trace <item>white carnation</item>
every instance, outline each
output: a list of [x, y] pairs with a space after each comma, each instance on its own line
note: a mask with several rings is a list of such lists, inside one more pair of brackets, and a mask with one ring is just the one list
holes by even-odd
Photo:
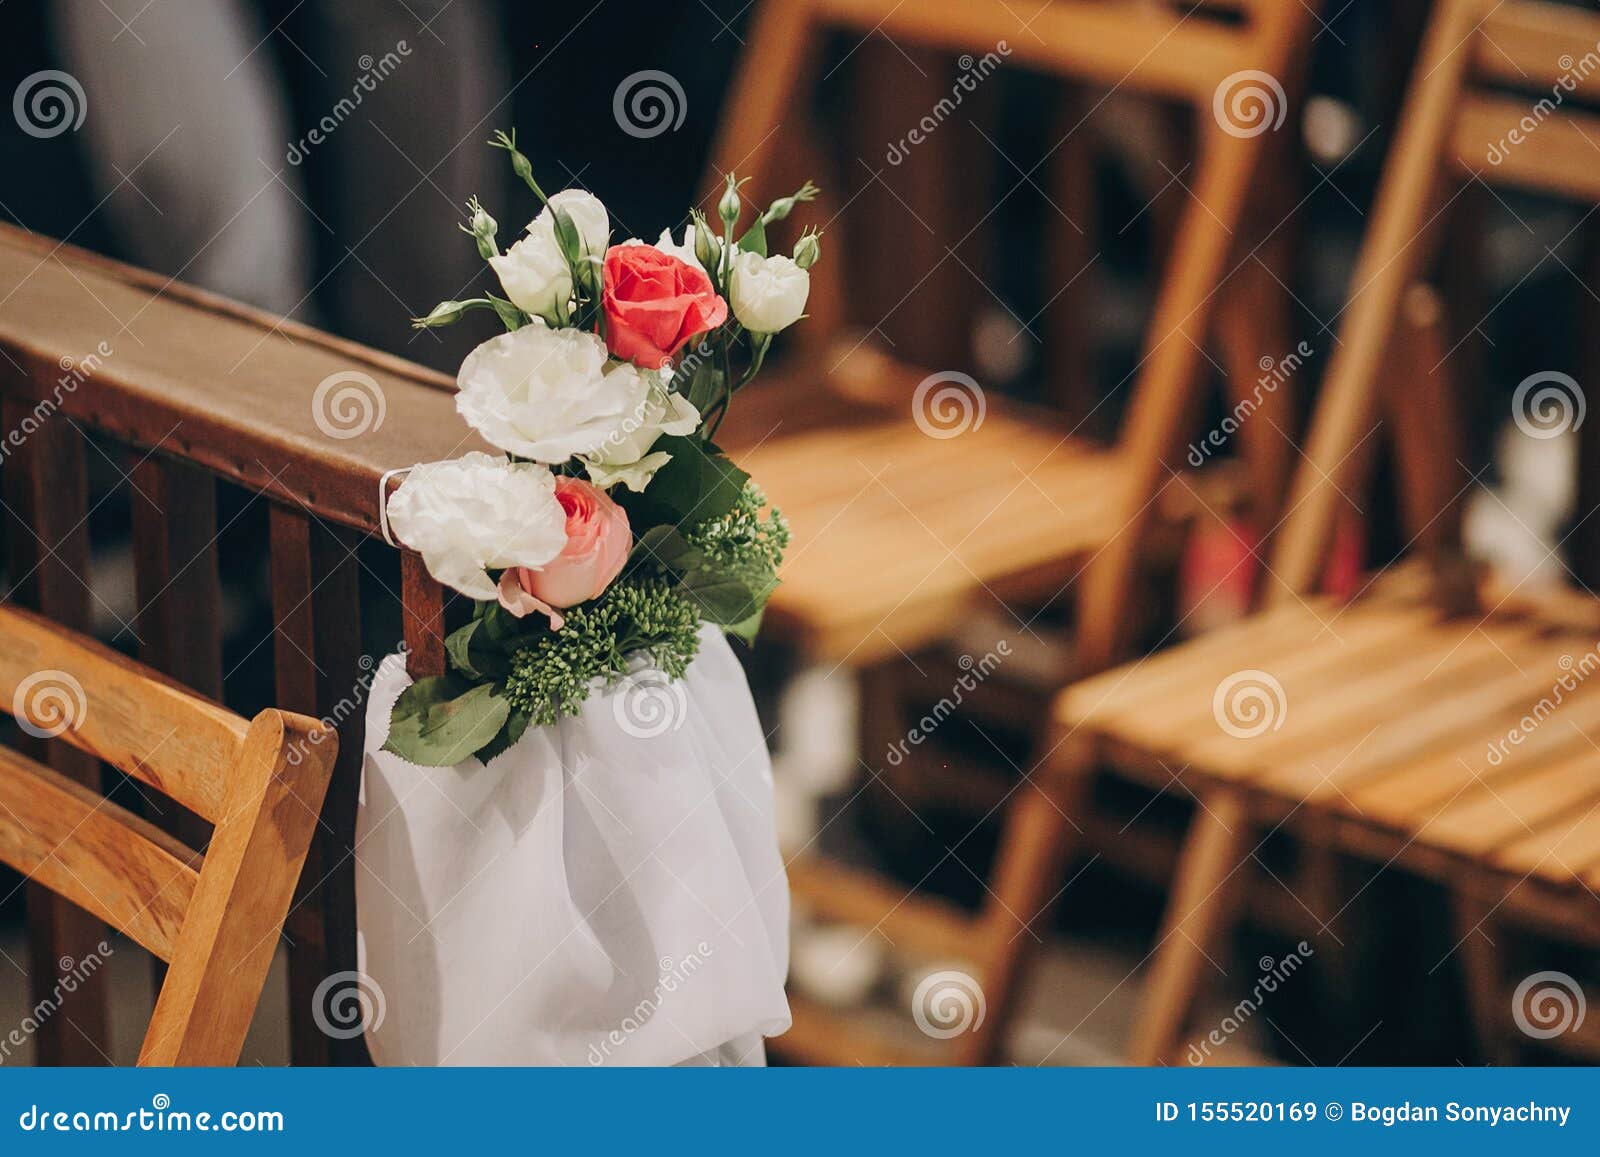
[[606, 378], [621, 377], [638, 379], [640, 401], [613, 436], [592, 452], [581, 456], [591, 480], [598, 486], [605, 487], [620, 483], [635, 491], [642, 491], [656, 472], [670, 460], [670, 454], [663, 452], [650, 453], [651, 448], [662, 434], [685, 435], [695, 432], [700, 423], [700, 414], [686, 398], [668, 390], [655, 372], [641, 369], [629, 363], [618, 363], [608, 373]]
[[641, 411], [649, 386], [640, 376], [605, 371], [607, 356], [604, 343], [597, 335], [569, 328], [551, 329], [537, 321], [482, 343], [465, 358], [458, 375], [457, 410], [490, 444], [517, 456], [555, 465], [577, 454], [593, 452], [622, 433], [626, 419]]
[[566, 513], [555, 495], [554, 477], [547, 467], [530, 463], [511, 463], [483, 452], [472, 452], [458, 459], [414, 467], [387, 503], [388, 520], [400, 542], [421, 554], [429, 572], [438, 581], [476, 600], [496, 599], [498, 590], [486, 571], [515, 567], [541, 567], [555, 558], [566, 545]]
[[729, 303], [736, 318], [748, 330], [755, 333], [776, 333], [797, 321], [803, 315], [809, 290], [809, 273], [787, 256], [763, 257], [755, 252], [740, 252], [732, 261]]

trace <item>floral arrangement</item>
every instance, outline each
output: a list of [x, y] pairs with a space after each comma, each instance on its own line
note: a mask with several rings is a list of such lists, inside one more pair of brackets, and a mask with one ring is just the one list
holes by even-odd
[[543, 206], [520, 238], [501, 251], [497, 223], [473, 197], [465, 225], [506, 295], [442, 302], [415, 326], [452, 325], [473, 310], [491, 311], [506, 330], [472, 350], [458, 372], [457, 412], [505, 457], [480, 452], [413, 468], [387, 502], [387, 519], [401, 542], [419, 553], [433, 577], [475, 601], [471, 620], [447, 638], [448, 671], [407, 687], [394, 708], [386, 749], [420, 765], [449, 766], [475, 754], [485, 761], [514, 744], [530, 726], [544, 726], [577, 712], [590, 693], [627, 675], [632, 660], [643, 655], [670, 679], [681, 677], [696, 654], [702, 621], [752, 642], [790, 535], [783, 516], [713, 442], [734, 398], [758, 373], [775, 334], [802, 318], [820, 235], [804, 231], [790, 257], [768, 253], [767, 229], [818, 193], [810, 182], [742, 223], [741, 182], [730, 174], [713, 222], [695, 210], [679, 243], [668, 229], [651, 245], [632, 238], [612, 245], [609, 215], [600, 200], [578, 188], [545, 195], [511, 134], [493, 139]]

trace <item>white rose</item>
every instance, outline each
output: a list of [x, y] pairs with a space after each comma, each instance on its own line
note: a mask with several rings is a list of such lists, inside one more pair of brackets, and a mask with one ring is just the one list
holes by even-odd
[[483, 452], [472, 452], [458, 459], [414, 467], [387, 503], [388, 520], [400, 542], [421, 554], [429, 572], [438, 581], [476, 600], [496, 599], [498, 589], [486, 571], [515, 567], [541, 567], [558, 556], [566, 544], [566, 513], [555, 495], [554, 475], [543, 465], [510, 462]]
[[753, 252], [742, 252], [734, 257], [732, 264], [729, 303], [736, 318], [746, 329], [756, 333], [775, 333], [794, 323], [803, 314], [809, 290], [809, 273], [787, 256], [763, 257]]
[[610, 223], [607, 211], [602, 203], [590, 193], [580, 189], [567, 189], [550, 196], [546, 205], [526, 228], [530, 236], [545, 235], [554, 240], [554, 209], [559, 208], [570, 217], [579, 234], [582, 251], [590, 256], [603, 257], [609, 242]]
[[625, 420], [640, 409], [647, 393], [647, 383], [637, 377], [605, 372], [607, 356], [603, 341], [595, 334], [568, 328], [552, 329], [537, 321], [482, 343], [466, 357], [458, 374], [457, 408], [462, 417], [491, 444], [514, 455], [550, 464], [562, 463], [575, 454], [592, 452], [619, 434]]
[[700, 264], [696, 256], [694, 246], [695, 236], [693, 223], [685, 227], [684, 239], [682, 243], [674, 243], [670, 229], [664, 229], [655, 244], [655, 248], [679, 259], [694, 268], [699, 268]]
[[700, 425], [700, 415], [693, 405], [681, 395], [669, 391], [653, 371], [643, 371], [629, 363], [619, 363], [608, 372], [607, 377], [622, 376], [637, 378], [643, 386], [640, 404], [624, 421], [618, 431], [595, 451], [581, 456], [591, 480], [603, 489], [619, 483], [636, 492], [644, 490], [654, 473], [672, 459], [668, 452], [649, 453], [650, 449], [661, 434], [684, 435], [692, 433]]
[[[699, 263], [694, 251], [694, 238], [692, 224], [687, 229], [684, 243], [680, 244], [674, 242], [669, 229], [664, 229], [653, 247], [694, 267], [699, 267]], [[640, 246], [648, 244], [639, 238], [631, 238], [619, 243], [624, 247]]]
[[525, 312], [552, 319], [564, 313], [572, 292], [571, 271], [556, 242], [552, 231], [531, 233], [508, 248], [505, 253], [488, 259], [510, 301]]

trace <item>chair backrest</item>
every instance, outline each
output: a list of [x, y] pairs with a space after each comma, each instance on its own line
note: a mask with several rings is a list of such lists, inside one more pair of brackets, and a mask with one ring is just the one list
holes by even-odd
[[28, 612], [3, 606], [0, 610], [0, 703], [29, 735], [75, 746], [175, 800], [215, 826], [204, 856], [83, 784], [8, 748], [0, 747], [0, 860], [111, 925], [169, 964], [139, 1058], [141, 1065], [233, 1065], [239, 1056], [320, 812], [336, 749], [337, 737], [314, 720], [270, 709], [248, 722], [121, 655]]
[[[921, 0], [760, 0], [713, 153], [713, 182], [729, 170], [748, 176], [763, 193], [773, 186], [768, 174], [804, 133], [806, 100], [799, 94], [814, 70], [823, 33], [844, 29], [864, 37], [878, 31], [902, 43], [957, 53], [990, 54], [1003, 42], [1008, 62], [1088, 84], [1182, 102], [1196, 113], [1196, 166], [1182, 175], [1186, 198], [1166, 260], [1119, 442], [1128, 466], [1125, 529], [1099, 556], [1087, 574], [1078, 650], [1091, 669], [1111, 663], [1125, 639], [1129, 582], [1141, 554], [1155, 492], [1167, 481], [1166, 465], [1179, 466], [1185, 432], [1192, 425], [1220, 288], [1249, 258], [1233, 261], [1258, 160], [1288, 113], [1284, 85], [1293, 88], [1299, 54], [1307, 46], [1316, 0], [1234, 0], [1230, 3], [1180, 3], [1173, 0]], [[814, 271], [809, 341], [830, 342], [842, 326], [842, 262], [822, 262]], [[849, 374], [847, 357], [831, 355], [826, 359], [842, 377]], [[1254, 382], [1229, 384], [1247, 390]]]
[[[1437, 405], [1426, 416], [1429, 425], [1394, 440], [1399, 458], [1422, 459], [1428, 488], [1442, 503], [1459, 494], [1466, 477], [1456, 457], [1434, 451], [1460, 435], [1450, 430], [1449, 343], [1409, 374], [1394, 375], [1392, 360], [1408, 343], [1396, 335], [1412, 319], [1418, 284], [1438, 250], [1445, 206], [1468, 184], [1504, 185], [1586, 202], [1600, 202], [1600, 117], [1581, 108], [1600, 102], [1600, 14], [1570, 6], [1526, 0], [1437, 0], [1422, 44], [1352, 281], [1339, 342], [1331, 359], [1287, 508], [1291, 511], [1275, 546], [1267, 601], [1283, 601], [1312, 591], [1318, 583], [1345, 496], [1359, 494], [1373, 470], [1372, 435], [1382, 407], [1411, 404], [1418, 392], [1430, 392]], [[1565, 399], [1568, 406], [1581, 405], [1582, 396]]]

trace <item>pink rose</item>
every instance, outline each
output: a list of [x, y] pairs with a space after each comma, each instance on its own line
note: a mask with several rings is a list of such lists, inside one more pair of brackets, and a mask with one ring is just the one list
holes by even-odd
[[555, 496], [566, 513], [566, 545], [557, 557], [540, 568], [507, 568], [500, 578], [499, 602], [519, 619], [534, 610], [548, 615], [553, 629], [559, 630], [565, 621], [555, 608], [564, 608], [598, 597], [620, 573], [632, 548], [632, 535], [626, 512], [603, 492], [588, 481], [559, 475], [555, 481]]
[[722, 324], [727, 318], [727, 303], [717, 294], [704, 270], [648, 245], [617, 245], [606, 251], [602, 269], [602, 306], [606, 321], [605, 341], [612, 355], [647, 369], [658, 369], [691, 339]]

